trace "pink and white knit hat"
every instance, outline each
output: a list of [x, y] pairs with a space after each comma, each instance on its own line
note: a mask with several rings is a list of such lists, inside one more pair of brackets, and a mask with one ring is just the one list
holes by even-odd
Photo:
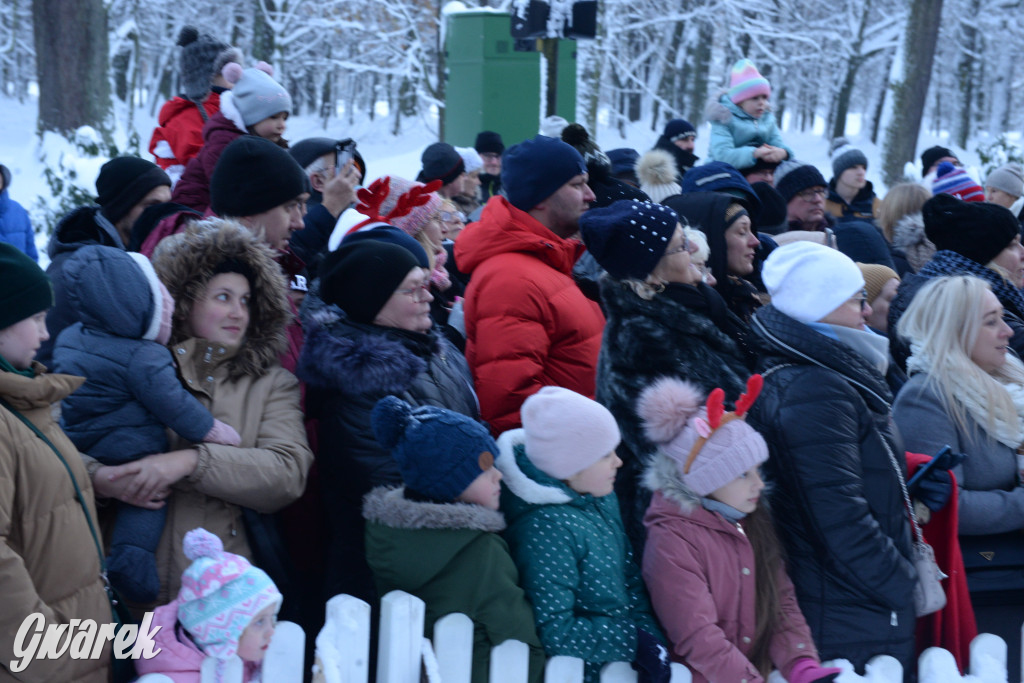
[[204, 529], [198, 528], [186, 533], [183, 543], [185, 555], [194, 562], [183, 573], [178, 598], [178, 619], [204, 653], [219, 659], [226, 659], [236, 654], [240, 637], [257, 613], [271, 605], [280, 606], [283, 597], [265, 571], [252, 566], [243, 556], [225, 552], [220, 539]]
[[643, 421], [645, 433], [661, 452], [676, 461], [681, 481], [699, 496], [705, 497], [768, 459], [767, 445], [759, 433], [746, 423], [744, 415], [759, 393], [762, 382], [761, 375], [753, 375], [748, 381], [746, 393], [737, 400], [735, 412], [724, 413], [723, 404], [724, 391], [716, 388], [708, 398], [706, 407], [701, 405], [702, 391], [693, 384], [669, 377], [658, 380], [642, 392], [637, 404], [637, 413]]
[[737, 105], [746, 100], [761, 95], [771, 96], [771, 88], [768, 80], [761, 75], [751, 60], [747, 59], [741, 59], [735, 63], [731, 69], [729, 87], [727, 94], [730, 100]]

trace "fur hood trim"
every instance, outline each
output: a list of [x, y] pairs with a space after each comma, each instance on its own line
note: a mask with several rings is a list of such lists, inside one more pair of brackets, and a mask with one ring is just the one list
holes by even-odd
[[728, 123], [734, 114], [721, 99], [726, 94], [727, 90], [721, 89], [714, 94], [707, 104], [705, 110], [705, 119], [711, 121], [722, 123]]
[[379, 523], [392, 528], [412, 530], [419, 529], [467, 529], [497, 533], [502, 531], [507, 527], [502, 513], [477, 505], [459, 502], [453, 503], [434, 503], [409, 500], [404, 495], [404, 487], [394, 487], [382, 486], [373, 489], [364, 497], [363, 516], [367, 521]]
[[525, 446], [525, 431], [521, 428], [505, 431], [497, 440], [499, 451], [495, 464], [502, 474], [502, 481], [513, 494], [527, 503], [539, 505], [550, 504], [563, 504], [571, 502], [572, 498], [564, 490], [538, 482], [526, 475], [520, 468], [515, 451], [516, 446]]
[[700, 498], [695, 492], [684, 484], [679, 474], [679, 463], [659, 450], [654, 453], [649, 462], [640, 481], [644, 487], [653, 492], [660, 491], [664, 497], [676, 503], [686, 515], [701, 507]]
[[178, 344], [188, 339], [185, 329], [194, 304], [203, 295], [216, 267], [229, 259], [244, 263], [253, 274], [249, 325], [245, 339], [237, 354], [228, 362], [229, 377], [262, 376], [277, 360], [278, 356], [287, 346], [286, 327], [292, 316], [287, 296], [286, 281], [272, 251], [248, 230], [237, 222], [219, 219], [210, 219], [190, 224], [185, 231], [161, 240], [152, 257], [153, 267], [176, 302], [172, 323], [171, 345]]
[[348, 321], [336, 307], [327, 307], [307, 315], [307, 337], [296, 371], [299, 377], [311, 386], [338, 391], [345, 395], [354, 396], [380, 394], [403, 394], [427, 367], [426, 361], [411, 351], [400, 341], [385, 333], [375, 334], [361, 330]]
[[912, 268], [916, 271], [920, 270], [931, 258], [935, 253], [936, 247], [926, 236], [922, 212], [916, 212], [902, 217], [894, 225], [892, 229], [892, 243], [895, 248], [903, 252]]
[[233, 101], [233, 96], [230, 90], [225, 90], [220, 97], [220, 112], [243, 133], [247, 133], [248, 129], [243, 120], [242, 116]]
[[678, 173], [674, 158], [666, 151], [659, 149], [652, 149], [642, 155], [636, 165], [636, 172], [641, 185], [666, 185], [675, 182]]

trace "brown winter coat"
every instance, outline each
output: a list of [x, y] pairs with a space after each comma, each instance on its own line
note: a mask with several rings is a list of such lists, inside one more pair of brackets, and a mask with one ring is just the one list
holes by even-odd
[[[111, 609], [101, 581], [99, 555], [70, 477], [54, 451], [5, 408], [0, 408], [0, 602], [0, 681], [74, 681], [106, 683], [109, 675], [109, 644], [100, 660], [73, 660], [67, 656], [55, 661], [32, 661], [26, 670], [14, 675], [10, 670], [16, 634], [25, 617], [37, 611], [43, 614], [47, 624], [68, 624], [71, 619], [92, 619], [98, 624], [112, 623]], [[74, 475], [92, 518], [96, 521], [92, 486], [76, 450], [54, 420], [50, 408], [84, 383], [79, 376], [38, 374], [44, 368], [36, 363], [37, 376], [31, 379], [17, 374], [0, 371], [0, 396], [28, 419], [62, 452]]]

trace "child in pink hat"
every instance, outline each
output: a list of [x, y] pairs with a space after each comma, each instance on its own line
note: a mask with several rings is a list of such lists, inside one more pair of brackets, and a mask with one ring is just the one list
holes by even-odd
[[789, 683], [823, 683], [834, 681], [840, 670], [821, 666], [809, 629], [797, 603], [761, 493], [764, 487], [758, 468], [769, 456], [764, 438], [745, 422], [744, 414], [757, 397], [763, 380], [754, 374], [732, 412], [724, 412], [722, 389], [713, 390], [704, 408], [699, 388], [674, 378], [663, 378], [643, 391], [636, 410], [644, 422], [647, 436], [658, 448], [643, 481], [654, 493], [643, 523], [648, 531], [641, 571], [670, 645], [672, 659], [690, 667], [694, 683], [720, 681], [764, 683], [773, 669], [778, 669]]
[[157, 673], [170, 677], [175, 683], [200, 683], [202, 662], [209, 656], [217, 660], [217, 682], [232, 658], [237, 656], [243, 663], [243, 683], [259, 682], [262, 662], [273, 635], [282, 596], [266, 572], [251, 565], [244, 557], [224, 551], [221, 540], [204, 529], [198, 528], [186, 533], [183, 543], [185, 555], [194, 562], [182, 574], [181, 587], [176, 600], [155, 610], [153, 620], [155, 633], [153, 650], [161, 649], [154, 658], [135, 661], [138, 674]]
[[721, 93], [717, 100], [708, 106], [706, 116], [711, 122], [711, 135], [709, 151], [709, 161], [721, 161], [740, 169], [751, 168], [759, 161], [777, 164], [793, 157], [793, 152], [784, 143], [774, 116], [770, 110], [771, 86], [749, 59], [739, 59], [731, 69], [728, 88]]

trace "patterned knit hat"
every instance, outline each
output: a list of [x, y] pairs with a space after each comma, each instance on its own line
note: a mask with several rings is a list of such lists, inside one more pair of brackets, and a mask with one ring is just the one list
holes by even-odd
[[452, 502], [468, 488], [477, 477], [492, 466], [498, 447], [486, 428], [478, 422], [465, 415], [434, 406], [414, 407], [394, 396], [387, 396], [377, 402], [371, 414], [371, 425], [377, 441], [392, 454], [407, 488], [438, 501]]
[[984, 190], [961, 168], [957, 168], [951, 162], [945, 161], [938, 165], [935, 179], [932, 185], [933, 195], [946, 193], [966, 202], [985, 202]]
[[375, 181], [367, 188], [360, 189], [357, 194], [359, 201], [356, 210], [369, 218], [350, 228], [349, 233], [356, 232], [372, 223], [384, 223], [398, 228], [414, 237], [423, 229], [429, 218], [441, 208], [444, 200], [435, 192], [441, 187], [442, 180], [436, 179], [425, 185], [396, 176], [385, 176]]
[[185, 556], [194, 561], [183, 573], [178, 598], [178, 619], [204, 653], [219, 659], [228, 658], [236, 654], [240, 637], [255, 615], [270, 605], [280, 606], [283, 597], [265, 571], [251, 565], [244, 557], [225, 552], [220, 539], [204, 529], [198, 528], [186, 533], [183, 543]]
[[281, 112], [291, 112], [292, 100], [287, 90], [273, 79], [273, 68], [265, 62], [260, 61], [255, 68], [242, 69], [237, 63], [230, 63], [223, 68], [222, 73], [226, 80], [235, 85], [229, 93], [223, 93], [222, 102], [228, 95], [240, 114], [245, 125], [249, 127]]
[[830, 154], [834, 178], [838, 178], [846, 170], [857, 165], [863, 165], [866, 169], [868, 166], [868, 160], [865, 154], [859, 149], [855, 147], [844, 137], [838, 137], [831, 142], [830, 149]]
[[564, 480], [582, 471], [610, 453], [621, 441], [620, 431], [612, 414], [601, 404], [568, 389], [546, 385], [525, 400], [521, 409], [521, 415], [526, 453], [531, 462], [546, 474], [557, 479]]
[[711, 392], [704, 407], [700, 404], [702, 392], [696, 385], [673, 378], [663, 378], [645, 389], [638, 400], [637, 412], [643, 421], [646, 435], [665, 454], [677, 463], [682, 482], [699, 496], [705, 497], [768, 459], [768, 448], [762, 436], [745, 422], [744, 415], [760, 393], [762, 382], [760, 374], [748, 378], [746, 393], [737, 400], [735, 412], [724, 413], [724, 391], [718, 388]]
[[746, 100], [761, 95], [771, 96], [771, 88], [769, 82], [759, 72], [751, 60], [742, 58], [733, 65], [730, 75], [729, 88], [726, 93], [731, 101], [737, 105]]
[[681, 119], [672, 119], [667, 122], [664, 128], [663, 136], [671, 142], [682, 139], [693, 138], [697, 137], [697, 132], [695, 128], [688, 120]]
[[620, 279], [632, 278], [643, 280], [650, 274], [664, 255], [679, 222], [679, 217], [672, 209], [662, 205], [632, 200], [619, 200], [606, 207], [587, 210], [580, 218], [579, 225], [583, 241], [594, 258], [613, 278]]

